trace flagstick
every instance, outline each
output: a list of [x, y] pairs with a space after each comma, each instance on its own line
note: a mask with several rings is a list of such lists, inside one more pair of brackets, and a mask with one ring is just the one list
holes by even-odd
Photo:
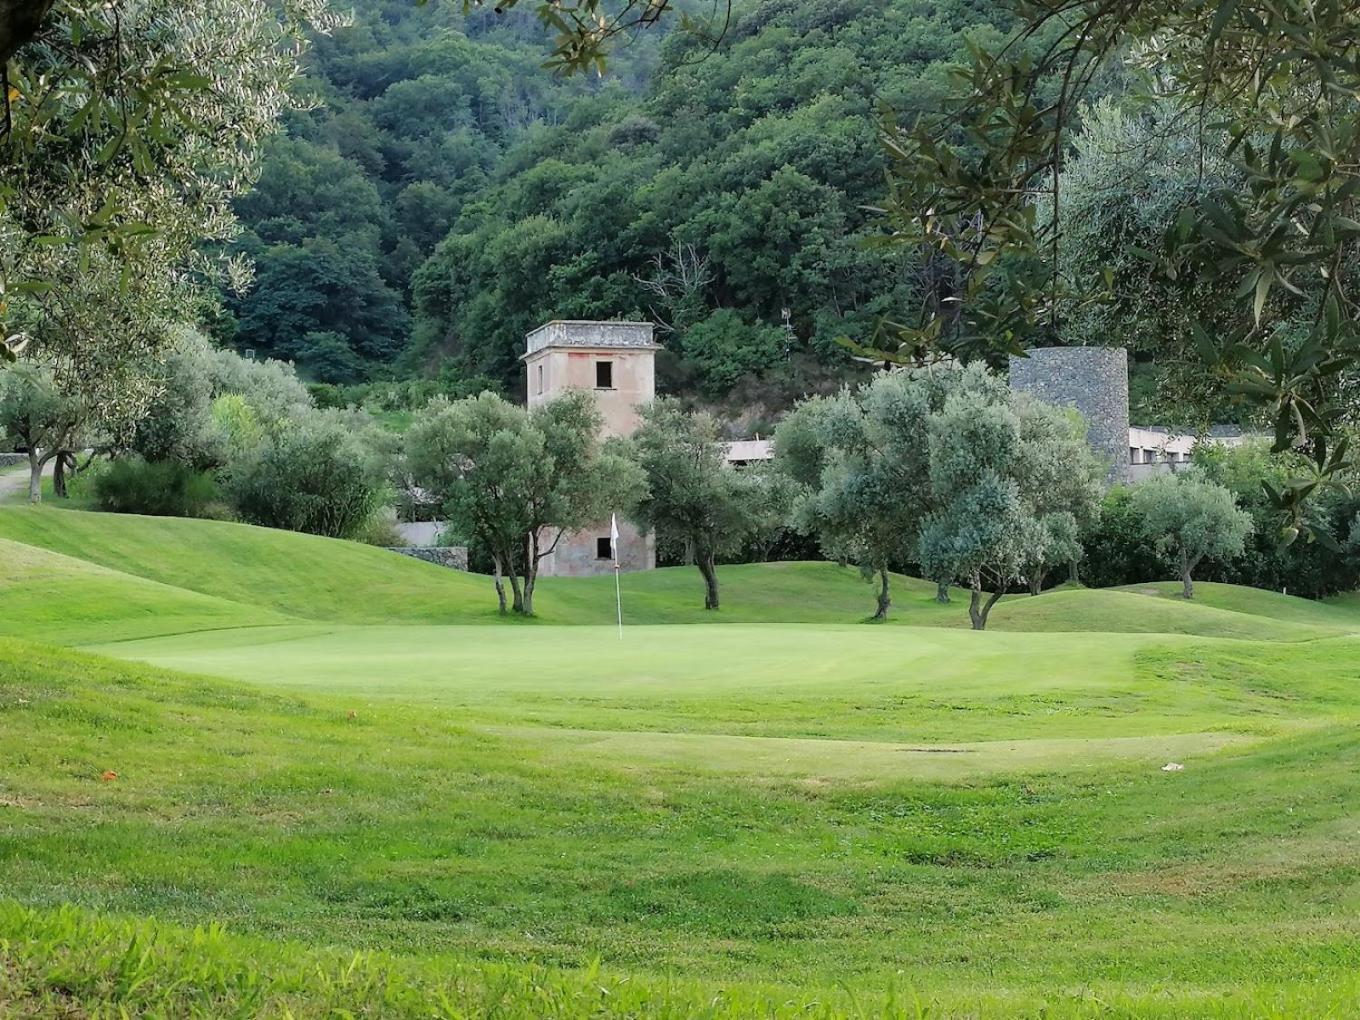
[[619, 574], [619, 564], [616, 558], [614, 566], [616, 585], [616, 599], [619, 639], [623, 640], [623, 626], [621, 604], [621, 592]]

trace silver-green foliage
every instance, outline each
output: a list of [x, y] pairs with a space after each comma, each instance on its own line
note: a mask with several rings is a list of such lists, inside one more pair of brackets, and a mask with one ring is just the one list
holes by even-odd
[[920, 526], [931, 505], [928, 481], [929, 451], [923, 424], [931, 413], [931, 399], [943, 393], [942, 385], [931, 385], [933, 373], [901, 372], [880, 376], [857, 391], [844, 390], [837, 396], [804, 401], [782, 422], [774, 438], [778, 465], [801, 487], [791, 517], [797, 530], [816, 537], [825, 556], [857, 566], [866, 579], [879, 579], [876, 619], [886, 618], [890, 604], [889, 570], [914, 559]]
[[479, 396], [455, 401], [437, 397], [414, 422], [406, 437], [406, 468], [410, 479], [440, 505], [454, 531], [474, 539], [489, 552], [495, 564], [497, 592], [502, 612], [507, 609], [502, 577], [509, 576], [513, 592], [513, 610], [526, 614], [533, 613], [533, 597], [541, 560], [553, 553], [563, 534], [585, 526], [634, 501], [640, 486], [639, 473], [627, 459], [603, 447], [599, 439], [602, 420], [590, 396], [574, 391], [529, 410], [486, 391]]
[[1140, 520], [1143, 535], [1178, 572], [1183, 584], [1184, 598], [1193, 598], [1193, 571], [1205, 557], [1228, 559], [1242, 554], [1246, 539], [1252, 530], [1251, 516], [1237, 506], [1230, 491], [1193, 473], [1159, 476], [1138, 486], [1133, 493], [1133, 506]]
[[778, 480], [756, 467], [738, 469], [726, 461], [719, 424], [711, 414], [686, 411], [677, 400], [660, 398], [643, 408], [641, 423], [625, 447], [644, 474], [646, 489], [631, 515], [640, 526], [681, 544], [705, 581], [705, 609], [718, 610], [721, 601], [716, 565], [719, 558], [736, 553], [751, 536], [777, 528], [784, 515], [784, 488]]
[[296, 75], [305, 24], [330, 25], [322, 0], [292, 0], [278, 5], [255, 0], [148, 0], [113, 4], [81, 0], [56, 3], [36, 35], [14, 55], [9, 74], [8, 130], [0, 132], [0, 336], [42, 357], [69, 391], [79, 390], [99, 404], [102, 417], [132, 419], [155, 390], [137, 364], [167, 349], [175, 329], [200, 298], [202, 281], [227, 277], [243, 283], [248, 271], [210, 254], [238, 233], [231, 201], [255, 180], [261, 142], [276, 129], [280, 114], [292, 104], [287, 88]]
[[880, 578], [878, 617], [886, 616], [889, 600], [887, 571], [895, 565], [918, 562], [926, 576], [943, 583], [957, 580], [971, 589], [973, 625], [982, 627], [994, 601], [1017, 581], [1028, 580], [1037, 589], [1052, 566], [1080, 558], [1079, 531], [1096, 515], [1100, 493], [1098, 466], [1073, 416], [1013, 392], [986, 368], [938, 365], [882, 375], [857, 391], [805, 402], [783, 422], [775, 440], [779, 463], [804, 488], [794, 509], [794, 522], [803, 532], [816, 535], [825, 554]]
[[1035, 591], [1054, 564], [1075, 561], [1081, 552], [1078, 537], [1081, 525], [1095, 516], [1099, 500], [1098, 469], [1094, 457], [1070, 415], [1020, 394], [1014, 394], [998, 382], [951, 395], [928, 422], [931, 494], [936, 508], [922, 529], [919, 552], [923, 570], [932, 578], [956, 580], [970, 589], [970, 618], [974, 629], [984, 629], [991, 608], [1011, 586], [1027, 580]]

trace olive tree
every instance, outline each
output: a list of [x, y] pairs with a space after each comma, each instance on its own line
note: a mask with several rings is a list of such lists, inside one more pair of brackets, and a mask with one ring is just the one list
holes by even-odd
[[510, 578], [513, 611], [532, 616], [540, 562], [555, 550], [563, 535], [630, 505], [640, 489], [640, 474], [626, 459], [602, 446], [599, 436], [602, 420], [589, 394], [573, 391], [532, 409], [516, 406], [489, 392], [454, 402], [438, 396], [418, 417], [407, 434], [405, 454], [409, 478], [440, 503], [452, 527], [478, 541], [492, 556], [500, 610], [507, 611], [503, 578]]
[[177, 323], [191, 316], [220, 280], [244, 285], [247, 268], [216, 256], [238, 233], [231, 202], [256, 179], [261, 142], [277, 129], [298, 69], [305, 28], [332, 24], [321, 0], [286, 0], [278, 5], [252, 0], [146, 0], [133, 4], [58, 0], [54, 3], [0, 6], [0, 46], [10, 51], [0, 96], [4, 114], [0, 140], [0, 344], [11, 357], [20, 349], [45, 361], [65, 391], [82, 394], [108, 420], [134, 421], [154, 392], [154, 383], [136, 366], [170, 346]]
[[26, 452], [29, 464], [29, 501], [34, 504], [41, 502], [41, 478], [46, 465], [76, 449], [87, 417], [86, 405], [79, 399], [63, 392], [56, 384], [50, 371], [34, 364], [22, 364], [0, 375], [0, 433]]
[[1078, 565], [1083, 555], [1081, 536], [1091, 530], [1098, 520], [1103, 492], [1103, 467], [1085, 440], [1085, 426], [1077, 412], [1050, 407], [1022, 393], [1011, 397], [1020, 423], [1020, 441], [1017, 451], [1016, 477], [1039, 523], [1024, 572], [1031, 594], [1039, 594], [1048, 575], [1055, 567], [1067, 565], [1070, 580], [1078, 581]]
[[929, 414], [932, 390], [921, 376], [906, 371], [880, 376], [857, 391], [804, 401], [780, 423], [775, 437], [776, 465], [798, 483], [801, 490], [793, 504], [792, 523], [804, 534], [815, 535], [823, 553], [838, 562], [855, 564], [867, 580], [876, 580], [878, 587], [874, 620], [886, 619], [891, 604], [890, 570], [914, 559], [921, 524], [929, 508], [928, 447], [921, 424]]
[[1011, 585], [1019, 581], [1039, 539], [1036, 522], [1022, 500], [1018, 482], [1013, 475], [1019, 441], [1019, 419], [1006, 403], [972, 393], [951, 397], [942, 411], [931, 416], [926, 425], [930, 447], [930, 484], [937, 506], [923, 526], [919, 543], [919, 557], [924, 571], [931, 577], [956, 579], [970, 591], [969, 616], [974, 629], [984, 629], [991, 609]]
[[718, 559], [736, 553], [750, 536], [777, 526], [785, 513], [780, 485], [758, 468], [737, 469], [726, 461], [719, 424], [711, 414], [687, 411], [674, 399], [660, 398], [643, 408], [641, 422], [625, 446], [645, 477], [645, 492], [631, 515], [640, 527], [681, 543], [704, 580], [706, 611], [720, 608], [720, 592], [716, 566]]
[[1183, 586], [1184, 599], [1194, 598], [1193, 571], [1206, 556], [1225, 559], [1241, 555], [1252, 528], [1251, 515], [1238, 508], [1229, 489], [1189, 473], [1177, 473], [1148, 480], [1135, 488], [1132, 499], [1134, 509], [1139, 518], [1142, 533], [1177, 570]]
[[1028, 580], [1033, 591], [1052, 564], [1073, 560], [1078, 554], [1078, 521], [1093, 512], [1098, 493], [1095, 483], [1095, 460], [1069, 416], [1022, 394], [1013, 394], [997, 380], [950, 394], [925, 423], [929, 446], [929, 481], [933, 508], [920, 531], [919, 558], [926, 576], [955, 579], [970, 590], [969, 614], [973, 629], [984, 629], [993, 606], [1011, 587]]

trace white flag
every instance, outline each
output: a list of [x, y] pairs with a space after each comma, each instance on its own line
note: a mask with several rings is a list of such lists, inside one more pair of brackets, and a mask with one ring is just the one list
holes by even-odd
[[611, 546], [611, 553], [616, 563], [618, 559], [618, 547], [619, 533], [616, 514], [611, 514], [611, 530], [610, 534]]

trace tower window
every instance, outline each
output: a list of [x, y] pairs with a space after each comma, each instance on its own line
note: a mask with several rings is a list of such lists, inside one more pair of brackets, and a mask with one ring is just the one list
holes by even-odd
[[595, 385], [597, 389], [613, 389], [613, 362], [608, 360], [595, 361], [595, 372], [596, 376]]
[[597, 538], [597, 559], [606, 560], [612, 559], [611, 539], [607, 536]]
[[536, 391], [538, 394], [542, 394], [544, 390], [544, 366], [540, 363], [537, 367], [536, 378]]

